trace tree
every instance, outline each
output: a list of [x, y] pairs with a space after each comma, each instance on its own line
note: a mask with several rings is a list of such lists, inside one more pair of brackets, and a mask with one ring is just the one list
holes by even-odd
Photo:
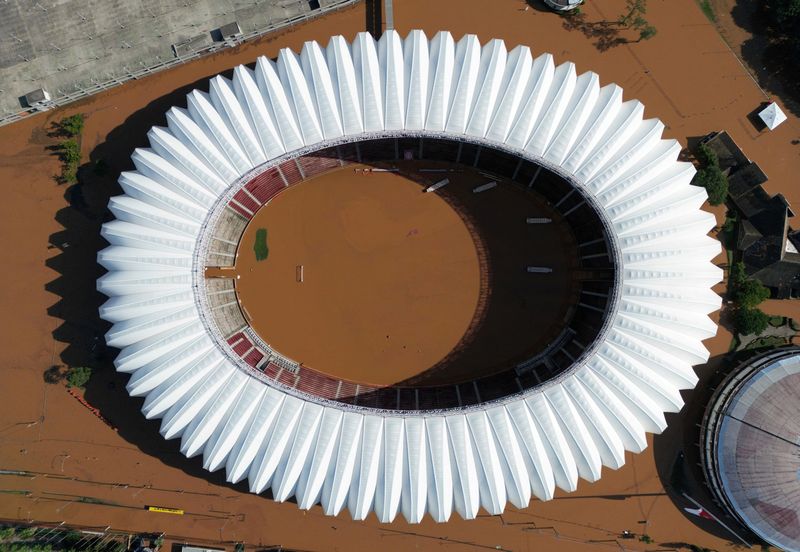
[[619, 24], [626, 27], [630, 27], [632, 23], [639, 19], [643, 19], [642, 16], [647, 12], [647, 0], [626, 0], [626, 6], [627, 10], [626, 14], [620, 17], [618, 21]]
[[75, 137], [81, 134], [84, 126], [84, 115], [79, 113], [66, 118], [61, 121], [59, 125], [61, 132], [70, 137]]
[[64, 163], [69, 165], [80, 163], [80, 148], [77, 142], [73, 139], [64, 140], [60, 145], [60, 155]]
[[92, 374], [92, 369], [88, 367], [70, 367], [66, 377], [68, 387], [74, 387], [83, 388], [89, 380]]
[[639, 37], [639, 41], [644, 40], [648, 40], [657, 34], [657, 29], [653, 26], [648, 24], [643, 27], [639, 29], [640, 36]]
[[773, 24], [781, 30], [789, 30], [794, 22], [800, 18], [800, 0], [770, 0], [763, 2], [766, 13]]
[[707, 192], [710, 205], [719, 205], [725, 202], [728, 192], [728, 181], [726, 176], [717, 165], [711, 165], [700, 170], [695, 177], [697, 185], [704, 187]]
[[706, 144], [702, 143], [698, 147], [696, 157], [702, 167], [713, 166], [719, 166], [718, 157], [715, 151]]
[[751, 309], [755, 307], [770, 296], [770, 291], [759, 280], [748, 278], [738, 284], [734, 294], [734, 299], [740, 308]]
[[745, 269], [744, 263], [740, 261], [734, 263], [730, 269], [729, 280], [729, 288], [735, 293], [748, 278]]
[[73, 139], [68, 139], [63, 141], [58, 145], [59, 155], [62, 162], [62, 170], [59, 182], [72, 184], [77, 182], [77, 173], [81, 158], [80, 147], [77, 141]]
[[734, 320], [737, 330], [740, 334], [745, 335], [753, 334], [758, 335], [762, 334], [767, 327], [769, 322], [769, 318], [762, 310], [755, 308], [739, 308], [736, 312]]

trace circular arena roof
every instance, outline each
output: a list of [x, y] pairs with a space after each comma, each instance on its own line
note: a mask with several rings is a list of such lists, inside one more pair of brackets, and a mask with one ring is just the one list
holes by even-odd
[[750, 362], [730, 375], [718, 388], [706, 412], [703, 461], [712, 490], [729, 511], [760, 537], [783, 550], [800, 551], [800, 461], [798, 457], [798, 436], [800, 432], [800, 348], [774, 350]]
[[[190, 457], [202, 454], [206, 470], [224, 469], [231, 483], [247, 478], [252, 492], [270, 490], [277, 501], [294, 497], [302, 509], [320, 502], [326, 514], [335, 515], [346, 506], [356, 520], [374, 512], [385, 523], [401, 512], [409, 522], [420, 522], [427, 511], [436, 521], [446, 521], [454, 509], [464, 518], [475, 518], [480, 507], [493, 514], [501, 514], [507, 501], [524, 508], [532, 496], [550, 500], [556, 487], [574, 491], [579, 477], [597, 481], [603, 466], [622, 467], [625, 449], [638, 452], [646, 447], [645, 433], [665, 429], [664, 412], [682, 408], [681, 390], [696, 385], [692, 366], [708, 359], [701, 341], [717, 331], [707, 314], [719, 308], [720, 300], [710, 289], [722, 276], [711, 262], [720, 245], [706, 234], [716, 224], [713, 215], [700, 210], [706, 192], [690, 185], [694, 167], [676, 161], [680, 145], [660, 138], [664, 125], [656, 119], [643, 120], [642, 103], [623, 100], [621, 87], [611, 84], [601, 88], [596, 73], [577, 75], [572, 62], [555, 67], [550, 53], [533, 59], [529, 48], [520, 45], [508, 53], [502, 39], [481, 45], [473, 34], [456, 41], [445, 31], [430, 40], [419, 30], [404, 38], [388, 30], [378, 42], [363, 32], [349, 45], [342, 36], [333, 37], [326, 48], [308, 41], [299, 56], [285, 48], [274, 62], [261, 56], [253, 68], [235, 67], [232, 80], [214, 76], [208, 93], [196, 90], [187, 95], [187, 108], [173, 107], [167, 114], [167, 127], [153, 127], [148, 135], [151, 147], [134, 151], [135, 170], [119, 177], [125, 194], [111, 199], [109, 207], [118, 219], [104, 224], [102, 234], [110, 244], [97, 259], [108, 271], [96, 285], [109, 299], [101, 308], [101, 316], [113, 324], [106, 341], [121, 350], [115, 362], [118, 371], [130, 373], [129, 394], [145, 397], [144, 416], [162, 419], [162, 436], [181, 439], [181, 451]], [[260, 374], [210, 321], [203, 272], [218, 215], [255, 178], [288, 159], [347, 143], [393, 137], [418, 137], [454, 140], [507, 152], [566, 178], [600, 216], [617, 275], [601, 332], [567, 370], [539, 385], [468, 406], [433, 410], [391, 410], [332, 401]]]

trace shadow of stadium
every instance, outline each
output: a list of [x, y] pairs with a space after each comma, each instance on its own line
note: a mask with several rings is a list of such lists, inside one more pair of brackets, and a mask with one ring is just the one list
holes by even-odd
[[248, 492], [246, 483], [232, 484], [225, 481], [224, 471], [208, 472], [202, 467], [202, 457], [187, 458], [181, 453], [179, 440], [165, 440], [159, 435], [160, 420], [146, 420], [141, 413], [143, 399], [130, 397], [124, 388], [130, 376], [116, 372], [113, 363], [118, 351], [105, 345], [104, 335], [111, 325], [99, 317], [99, 308], [108, 298], [96, 290], [96, 279], [106, 272], [97, 262], [97, 252], [109, 245], [100, 235], [101, 224], [114, 218], [107, 206], [109, 198], [123, 193], [117, 182], [120, 172], [135, 169], [130, 157], [135, 147], [148, 147], [147, 132], [154, 125], [166, 125], [165, 112], [174, 105], [185, 106], [187, 93], [196, 88], [208, 90], [208, 82], [213, 73], [160, 97], [132, 114], [91, 151], [87, 162], [79, 168], [79, 183], [66, 188], [65, 197], [69, 206], [58, 211], [55, 218], [63, 229], [50, 235], [50, 245], [62, 251], [45, 264], [59, 274], [45, 288], [59, 297], [58, 301], [47, 310], [49, 315], [62, 321], [52, 333], [56, 340], [67, 345], [59, 357], [64, 366], [90, 366], [94, 373], [85, 388], [84, 397], [115, 429], [123, 439], [147, 455], [156, 457], [165, 464], [214, 484], [243, 492]]
[[659, 478], [669, 498], [686, 519], [704, 531], [721, 539], [728, 540], [735, 547], [742, 546], [738, 539], [715, 521], [687, 513], [683, 508], [696, 508], [695, 504], [685, 498], [684, 493], [698, 502], [703, 508], [722, 520], [741, 536], [752, 544], [762, 543], [760, 539], [716, 503], [706, 483], [701, 463], [701, 430], [705, 409], [716, 388], [728, 373], [754, 353], [736, 354], [732, 353], [714, 356], [705, 364], [694, 367], [699, 379], [695, 390], [681, 391], [685, 404], [680, 413], [666, 413], [667, 429], [653, 438], [653, 452]]

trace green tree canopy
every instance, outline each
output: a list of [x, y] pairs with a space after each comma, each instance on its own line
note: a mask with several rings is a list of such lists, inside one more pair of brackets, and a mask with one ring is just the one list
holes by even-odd
[[648, 40], [653, 37], [657, 34], [657, 29], [651, 25], [647, 24], [639, 29], [639, 40]]
[[740, 261], [734, 263], [731, 267], [729, 277], [729, 286], [732, 291], [736, 292], [748, 278], [745, 269], [744, 263]]
[[74, 387], [83, 388], [89, 380], [92, 374], [92, 369], [88, 367], [70, 367], [66, 377], [68, 387]]
[[734, 294], [734, 299], [737, 303], [739, 307], [749, 309], [754, 308], [770, 296], [770, 291], [759, 280], [748, 278], [738, 284]]
[[720, 170], [719, 166], [711, 165], [699, 170], [695, 178], [696, 184], [705, 188], [711, 205], [719, 205], [725, 202], [728, 192], [728, 181], [726, 175]]
[[643, 15], [647, 12], [647, 0], [626, 0], [626, 13], [618, 19], [618, 24], [628, 27], [638, 19], [643, 19]]
[[758, 335], [762, 334], [767, 327], [769, 322], [769, 317], [759, 309], [755, 308], [739, 308], [736, 312], [734, 320], [737, 331], [744, 335], [754, 334]]
[[765, 0], [762, 3], [769, 18], [773, 24], [782, 30], [789, 30], [796, 21], [800, 20], [800, 0]]
[[82, 132], [84, 125], [84, 115], [79, 113], [66, 118], [61, 121], [59, 125], [61, 131], [65, 134], [71, 137], [78, 136]]
[[71, 138], [60, 143], [60, 154], [65, 164], [76, 164], [80, 162], [80, 148], [77, 142]]
[[696, 157], [700, 163], [702, 167], [713, 166], [719, 166], [718, 157], [715, 151], [711, 149], [708, 145], [703, 143], [699, 145], [697, 150]]

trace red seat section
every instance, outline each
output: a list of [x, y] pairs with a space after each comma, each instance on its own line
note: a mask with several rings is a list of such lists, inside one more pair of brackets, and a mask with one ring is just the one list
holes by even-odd
[[303, 179], [297, 165], [294, 159], [291, 159], [279, 165], [279, 168], [289, 186], [301, 182]]
[[251, 180], [245, 187], [263, 206], [278, 193], [285, 188], [285, 184], [277, 168], [273, 167]]
[[279, 366], [271, 362], [269, 362], [264, 368], [264, 373], [273, 380], [275, 377], [280, 370]]
[[284, 385], [293, 386], [295, 385], [298, 378], [298, 376], [289, 371], [285, 369], [279, 369], [276, 380], [280, 383], [283, 383]]
[[241, 357], [250, 351], [253, 347], [253, 345], [249, 339], [245, 337], [240, 341], [232, 346], [232, 348], [237, 355]]
[[255, 368], [264, 356], [262, 352], [255, 348], [254, 348], [244, 357], [244, 361], [249, 365]]
[[259, 209], [261, 205], [253, 199], [253, 197], [244, 190], [240, 190], [234, 195], [233, 200], [242, 206], [247, 210], [254, 213]]
[[302, 167], [305, 178], [310, 178], [314, 176], [328, 171], [340, 167], [336, 150], [321, 150], [314, 155], [310, 155], [299, 158], [298, 161]]
[[297, 389], [304, 392], [327, 399], [331, 399], [335, 397], [339, 381], [304, 367], [300, 367], [299, 375], [300, 379], [297, 385]]

